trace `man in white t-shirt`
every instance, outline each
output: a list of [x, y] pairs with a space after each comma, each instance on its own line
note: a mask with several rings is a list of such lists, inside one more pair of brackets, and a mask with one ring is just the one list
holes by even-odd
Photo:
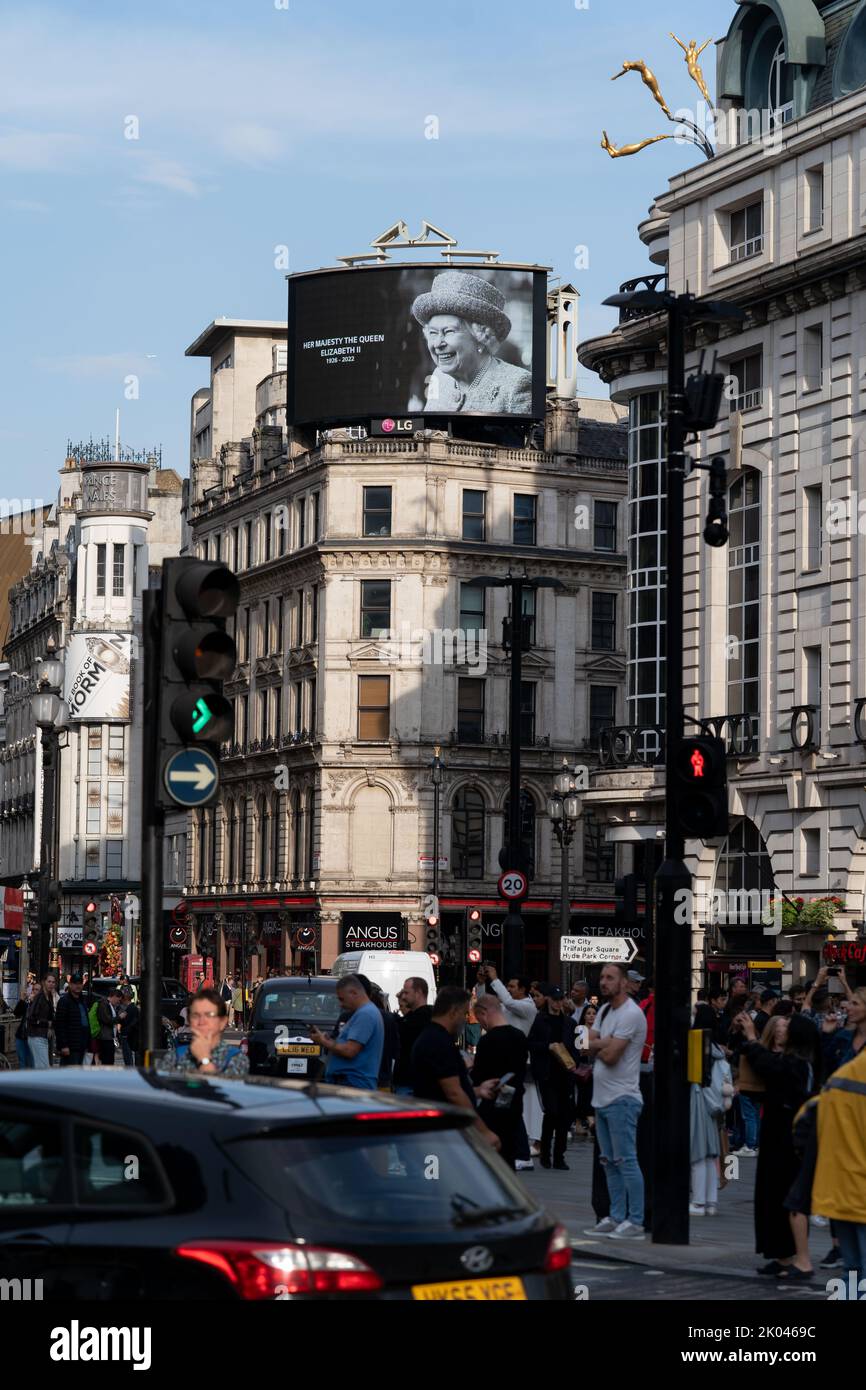
[[646, 1016], [630, 996], [626, 969], [618, 964], [607, 964], [602, 970], [600, 980], [601, 1007], [589, 1035], [589, 1052], [594, 1059], [592, 1104], [595, 1111], [597, 1140], [610, 1198], [610, 1214], [591, 1231], [617, 1239], [644, 1240], [644, 1182], [637, 1158], [636, 1131], [643, 1102], [640, 1089], [640, 1062], [647, 1031]]

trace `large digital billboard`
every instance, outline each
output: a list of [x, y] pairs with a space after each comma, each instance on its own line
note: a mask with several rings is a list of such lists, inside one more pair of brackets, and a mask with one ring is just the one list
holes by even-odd
[[376, 416], [486, 416], [531, 419], [543, 417], [546, 380], [546, 272], [542, 269], [483, 265], [455, 267], [402, 265], [326, 271], [289, 277], [288, 421], [291, 425], [357, 423]]

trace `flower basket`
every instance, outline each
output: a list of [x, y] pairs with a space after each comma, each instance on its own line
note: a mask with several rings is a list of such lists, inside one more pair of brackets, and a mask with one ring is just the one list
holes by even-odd
[[[806, 901], [801, 895], [791, 900], [782, 899], [782, 927], [785, 932], [801, 931], [832, 931], [834, 924], [835, 913], [845, 910], [844, 900], [836, 895], [829, 895]], [[777, 899], [772, 899], [771, 907], [775, 906]]]

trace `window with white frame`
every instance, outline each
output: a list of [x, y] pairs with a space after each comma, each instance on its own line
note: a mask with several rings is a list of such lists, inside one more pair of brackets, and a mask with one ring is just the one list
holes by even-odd
[[819, 323], [805, 327], [803, 342], [803, 374], [804, 390], [817, 390], [822, 387], [824, 372], [824, 333], [823, 324]]
[[763, 401], [762, 376], [762, 353], [757, 351], [733, 360], [729, 365], [729, 376], [733, 379], [732, 386], [731, 411], [746, 411], [761, 406]]
[[821, 230], [824, 224], [824, 166], [821, 164], [805, 170], [804, 227], [804, 233], [812, 233]]
[[763, 199], [759, 199], [729, 214], [729, 234], [728, 241], [731, 264], [762, 253], [763, 248]]
[[823, 561], [823, 489], [821, 485], [815, 485], [804, 488], [803, 567], [806, 571], [817, 571], [821, 569]]

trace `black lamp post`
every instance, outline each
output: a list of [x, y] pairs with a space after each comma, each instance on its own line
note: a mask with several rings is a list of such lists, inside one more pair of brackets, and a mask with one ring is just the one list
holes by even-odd
[[440, 830], [440, 800], [442, 779], [444, 763], [441, 757], [441, 746], [437, 744], [434, 748], [434, 755], [430, 765], [430, 773], [433, 790], [434, 807], [433, 812], [433, 874], [432, 889], [436, 904], [435, 909], [440, 918], [441, 928], [441, 914], [439, 910], [439, 852]]
[[570, 847], [583, 811], [582, 798], [577, 795], [577, 776], [569, 771], [567, 759], [563, 758], [562, 770], [554, 778], [554, 790], [547, 803], [548, 815], [561, 850], [560, 915], [560, 934], [569, 934], [571, 925], [570, 916]]
[[[30, 698], [34, 720], [41, 732], [43, 782], [40, 847], [40, 880], [45, 886], [39, 897], [40, 904], [47, 902], [47, 884], [55, 878], [56, 829], [55, 812], [56, 807], [59, 755], [59, 731], [62, 726], [61, 717], [63, 706], [60, 694], [63, 676], [63, 662], [56, 654], [53, 641], [49, 639], [46, 656], [37, 665], [37, 690]], [[51, 933], [56, 924], [40, 920], [36, 967], [39, 979], [48, 970], [50, 962]]]

